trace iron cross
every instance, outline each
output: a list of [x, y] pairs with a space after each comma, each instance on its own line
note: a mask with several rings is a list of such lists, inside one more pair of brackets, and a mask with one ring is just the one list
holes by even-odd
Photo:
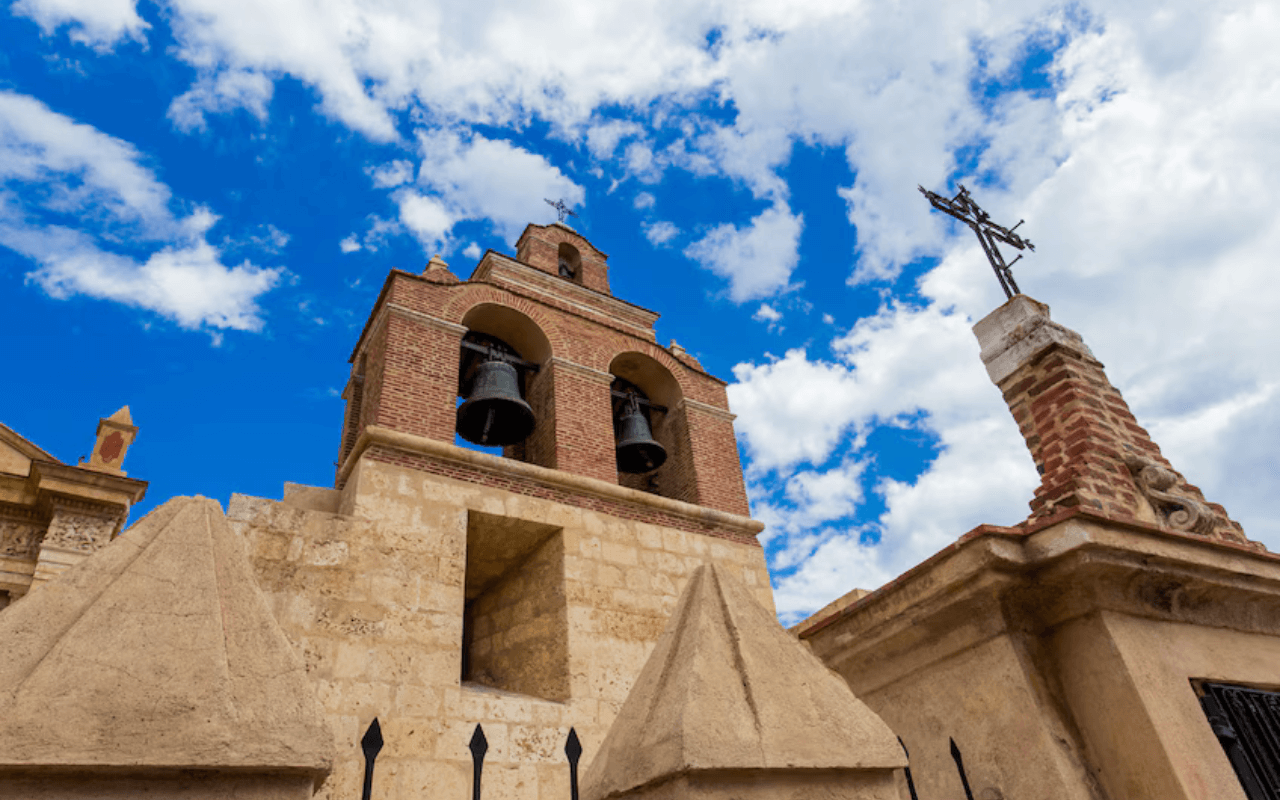
[[1011, 262], [1006, 263], [997, 246], [998, 241], [1020, 250], [1026, 249], [1035, 250], [1033, 243], [1017, 235], [1014, 231], [1023, 223], [1022, 219], [1012, 228], [1007, 229], [991, 221], [989, 215], [976, 204], [965, 187], [960, 184], [957, 196], [949, 199], [918, 186], [919, 191], [926, 196], [932, 206], [967, 224], [976, 234], [1008, 299], [1021, 293], [1012, 275], [1011, 268], [1023, 255], [1018, 256]]
[[554, 201], [544, 198], [545, 202], [557, 210], [558, 214], [558, 221], [563, 224], [567, 216], [579, 216], [561, 199]]

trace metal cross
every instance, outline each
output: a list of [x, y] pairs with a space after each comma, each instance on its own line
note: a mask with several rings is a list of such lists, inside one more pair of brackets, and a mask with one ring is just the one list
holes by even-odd
[[558, 221], [563, 224], [567, 216], [572, 216], [577, 217], [578, 215], [561, 199], [554, 201], [544, 198], [545, 202], [557, 210], [558, 214]]
[[932, 206], [967, 224], [976, 234], [1008, 299], [1021, 293], [1012, 275], [1011, 268], [1023, 255], [1018, 256], [1011, 262], [1006, 263], [997, 246], [998, 241], [1020, 250], [1026, 249], [1035, 250], [1033, 243], [1017, 235], [1015, 231], [1022, 223], [1022, 219], [1012, 228], [1007, 229], [991, 221], [989, 215], [976, 204], [965, 187], [960, 184], [957, 196], [949, 199], [918, 186], [919, 191], [926, 196]]

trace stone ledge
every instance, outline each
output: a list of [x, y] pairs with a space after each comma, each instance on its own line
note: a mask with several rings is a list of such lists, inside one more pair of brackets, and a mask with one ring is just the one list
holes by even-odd
[[414, 454], [454, 462], [487, 471], [523, 478], [577, 494], [584, 494], [652, 509], [658, 512], [679, 516], [704, 525], [754, 536], [764, 530], [764, 522], [702, 506], [657, 496], [587, 477], [470, 450], [418, 436], [371, 425], [362, 431], [354, 447], [340, 468], [337, 484], [343, 485], [369, 446], [380, 445]]

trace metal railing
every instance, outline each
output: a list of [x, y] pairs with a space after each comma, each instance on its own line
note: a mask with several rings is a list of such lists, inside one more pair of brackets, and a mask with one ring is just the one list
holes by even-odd
[[[373, 779], [376, 758], [383, 747], [384, 742], [379, 721], [375, 718], [360, 741], [365, 760], [365, 767], [362, 800], [371, 800]], [[468, 746], [471, 753], [473, 765], [473, 800], [481, 800], [482, 780], [484, 760], [489, 746], [481, 724], [477, 724]], [[580, 759], [583, 749], [575, 729], [571, 726], [563, 749], [569, 765], [570, 789], [570, 800], [579, 800], [578, 769]]]

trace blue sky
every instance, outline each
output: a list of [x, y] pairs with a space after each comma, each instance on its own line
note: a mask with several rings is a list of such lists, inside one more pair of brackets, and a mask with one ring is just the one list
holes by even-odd
[[176, 494], [279, 496], [282, 482], [331, 483], [349, 352], [389, 268], [417, 270], [437, 251], [464, 277], [487, 248], [509, 253], [523, 224], [555, 219], [542, 198], [563, 197], [580, 210], [573, 224], [609, 255], [614, 294], [660, 312], [659, 341], [677, 340], [728, 381], [755, 515], [770, 525], [765, 537], [781, 617], [793, 621], [855, 586], [874, 588], [979, 523], [1022, 520], [1037, 476], [996, 389], [986, 380], [969, 327], [1003, 300], [973, 237], [930, 210], [915, 185], [946, 191], [963, 181], [1000, 221], [1017, 222], [1039, 248], [1016, 267], [1021, 287], [1082, 333], [1173, 463], [1260, 540], [1280, 548], [1280, 526], [1269, 512], [1277, 487], [1280, 296], [1272, 273], [1280, 242], [1280, 12], [1272, 3], [893, 2], [396, 2], [276, 0], [17, 0], [0, 16], [0, 337], [9, 363], [0, 419], [66, 461], [88, 454], [97, 419], [128, 403], [141, 430], [125, 468], [152, 483], [140, 513]]

